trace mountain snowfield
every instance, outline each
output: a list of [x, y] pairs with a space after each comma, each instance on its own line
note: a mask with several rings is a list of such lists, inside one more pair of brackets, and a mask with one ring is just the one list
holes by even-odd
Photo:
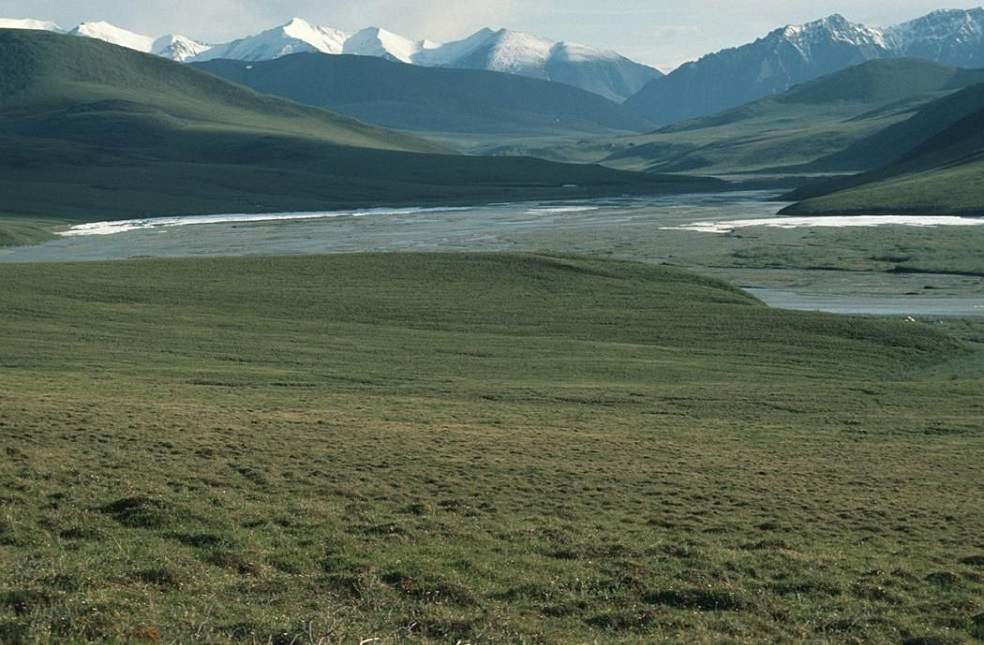
[[61, 33], [65, 31], [54, 22], [31, 19], [18, 19], [0, 18], [0, 29], [21, 29], [30, 30], [51, 31]]
[[151, 52], [159, 56], [180, 62], [186, 62], [193, 58], [202, 54], [211, 48], [207, 45], [203, 44], [181, 35], [173, 34], [169, 34], [159, 38], [154, 41]]
[[415, 63], [422, 53], [437, 48], [440, 44], [429, 41], [414, 41], [380, 28], [370, 27], [358, 32], [347, 39], [343, 48], [343, 53], [347, 54], [378, 57], [405, 63]]
[[984, 67], [984, 7], [968, 10], [942, 10], [886, 30], [885, 35], [889, 46], [903, 56], [929, 59], [943, 64], [961, 67]]
[[349, 35], [337, 29], [315, 26], [299, 18], [295, 18], [287, 23], [258, 34], [211, 47], [196, 57], [194, 61], [202, 61], [218, 59], [228, 59], [248, 61], [264, 61], [298, 53], [320, 52], [327, 54], [341, 54], [345, 43]]

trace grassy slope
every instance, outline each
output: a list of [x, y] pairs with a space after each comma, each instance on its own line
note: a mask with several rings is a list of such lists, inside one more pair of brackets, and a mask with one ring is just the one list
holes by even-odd
[[598, 167], [572, 167], [528, 159], [487, 159], [423, 153], [448, 152], [441, 145], [363, 124], [328, 112], [261, 95], [194, 69], [96, 41], [39, 32], [2, 30], [0, 36], [0, 173], [3, 213], [81, 219], [106, 219], [153, 215], [317, 209], [388, 204], [466, 202], [621, 193], [701, 190], [701, 183], [651, 180]]
[[27, 218], [6, 218], [0, 221], [0, 247], [36, 244], [49, 240], [55, 237], [48, 226]]
[[[0, 30], [0, 108], [5, 116], [2, 132], [8, 136], [67, 138], [106, 144], [115, 136], [115, 145], [141, 147], [154, 142], [155, 129], [204, 134], [242, 133], [292, 137], [344, 146], [423, 152], [441, 152], [442, 148], [424, 140], [367, 125], [346, 117], [256, 94], [185, 66], [90, 39], [80, 39], [43, 32]], [[140, 135], [146, 129], [146, 135], [135, 141], [127, 140], [125, 135]], [[103, 123], [103, 117], [119, 119], [117, 124]]]
[[5, 451], [0, 472], [0, 641], [138, 639], [280, 642], [309, 638], [495, 642], [624, 641], [900, 641], [910, 638], [966, 639], [982, 635], [982, 449], [981, 353], [982, 331], [962, 323], [933, 326], [774, 311], [719, 283], [670, 269], [584, 259], [507, 255], [365, 255], [310, 258], [141, 261], [111, 264], [4, 266], [0, 313], [0, 435]]
[[496, 72], [418, 67], [370, 57], [299, 54], [271, 61], [247, 64], [239, 61], [221, 60], [198, 64], [199, 68], [236, 83], [248, 86], [262, 93], [285, 97], [305, 104], [329, 109], [382, 126], [450, 137], [462, 136], [475, 146], [475, 138], [486, 145], [495, 144], [509, 137], [579, 136], [644, 130], [650, 124], [621, 106], [597, 95], [567, 85]]
[[[804, 188], [789, 197], [802, 200], [786, 210], [791, 213], [893, 213], [984, 214], [984, 90], [984, 86], [978, 85], [930, 105], [907, 122], [892, 130], [891, 134], [907, 138], [911, 143], [910, 149], [888, 165], [868, 173]], [[925, 132], [929, 126], [937, 133], [922, 141], [917, 133]]]
[[950, 167], [913, 172], [874, 181], [859, 186], [804, 200], [784, 210], [788, 214], [921, 214], [984, 215], [984, 162], [980, 159]]
[[984, 84], [976, 84], [932, 102], [919, 109], [912, 117], [863, 139], [836, 154], [818, 160], [803, 170], [827, 171], [860, 171], [883, 167], [904, 158], [916, 148], [984, 108]]
[[613, 140], [588, 142], [556, 151], [553, 157], [604, 161], [613, 167], [654, 172], [683, 172], [724, 173], [757, 171], [794, 173], [829, 170], [810, 166], [812, 162], [838, 152], [871, 135], [908, 118], [921, 106], [932, 99], [984, 79], [984, 73], [948, 67], [927, 62], [903, 59], [891, 61], [873, 61], [796, 87], [781, 95], [761, 100], [712, 116], [692, 120], [645, 135], [637, 135]]

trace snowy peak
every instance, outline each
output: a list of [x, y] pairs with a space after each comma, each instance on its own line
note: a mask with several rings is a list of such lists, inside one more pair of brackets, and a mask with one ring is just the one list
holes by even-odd
[[210, 49], [189, 60], [201, 61], [223, 58], [247, 61], [257, 61], [270, 60], [295, 53], [316, 52], [331, 54], [341, 54], [348, 35], [342, 31], [328, 27], [315, 26], [300, 18], [295, 18], [287, 23], [256, 35], [237, 40]]
[[209, 46], [180, 35], [174, 34], [168, 34], [155, 40], [152, 47], [152, 53], [161, 57], [180, 62], [185, 62], [209, 50]]
[[619, 61], [627, 59], [616, 52], [609, 50], [598, 50], [585, 45], [574, 43], [560, 42], [553, 47], [550, 58], [553, 60], [571, 62]]
[[852, 23], [838, 13], [823, 19], [801, 25], [791, 25], [776, 31], [771, 36], [791, 43], [806, 55], [810, 55], [812, 48], [837, 43], [858, 47], [886, 49], [885, 37], [881, 31], [858, 24]]
[[556, 43], [547, 39], [527, 33], [502, 30], [495, 34], [489, 54], [489, 70], [523, 74], [538, 73], [543, 69], [550, 58]]
[[79, 25], [69, 33], [70, 35], [93, 38], [138, 51], [148, 53], [152, 51], [155, 38], [126, 30], [107, 22], [87, 22]]
[[895, 26], [886, 30], [886, 38], [897, 53], [902, 56], [927, 59], [949, 65], [965, 67], [984, 67], [984, 7], [967, 10], [943, 10], [934, 12], [924, 17]]
[[459, 41], [454, 41], [430, 48], [417, 55], [415, 63], [428, 66], [454, 66], [458, 62], [466, 58], [482, 47], [487, 45], [498, 33], [488, 28], [485, 28]]
[[503, 29], [495, 30], [485, 28], [462, 40], [448, 43], [436, 48], [420, 52], [414, 59], [415, 64], [487, 70], [516, 74], [559, 82], [581, 88], [620, 102], [640, 90], [645, 84], [662, 75], [658, 70], [636, 63], [613, 52], [601, 51], [582, 45], [553, 41], [536, 35]]
[[65, 31], [54, 22], [32, 19], [10, 19], [0, 18], [0, 29], [19, 29], [43, 31], [49, 31], [62, 33]]
[[420, 52], [436, 48], [438, 44], [427, 41], [416, 42], [381, 28], [371, 27], [361, 30], [344, 42], [343, 53], [357, 55], [380, 57], [400, 62], [411, 63]]
[[443, 59], [445, 65], [473, 67], [477, 66], [494, 71], [539, 75], [549, 58], [555, 42], [530, 34], [502, 29], [496, 31], [484, 29], [463, 40], [448, 44], [433, 51], [433, 57]]
[[300, 18], [295, 18], [281, 27], [283, 34], [288, 38], [308, 44], [316, 50], [325, 53], [337, 54], [341, 52], [348, 37], [346, 33], [340, 30], [329, 27], [315, 26]]

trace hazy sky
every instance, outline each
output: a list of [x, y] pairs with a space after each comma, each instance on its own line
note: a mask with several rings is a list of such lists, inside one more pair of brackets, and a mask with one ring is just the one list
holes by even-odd
[[777, 26], [807, 21], [838, 12], [855, 21], [882, 27], [942, 8], [968, 8], [980, 5], [981, 0], [756, 0], [745, 1], [723, 0], [235, 0], [0, 0], [0, 17], [28, 17], [52, 20], [67, 28], [85, 20], [106, 20], [133, 30], [154, 35], [176, 32], [210, 42], [220, 42], [279, 24], [296, 15], [317, 23], [352, 31], [367, 26], [381, 26], [409, 37], [445, 40], [462, 37], [483, 26], [504, 27], [537, 33], [555, 39], [579, 42], [596, 47], [617, 50], [633, 58], [666, 69], [711, 51], [741, 44], [762, 35]]

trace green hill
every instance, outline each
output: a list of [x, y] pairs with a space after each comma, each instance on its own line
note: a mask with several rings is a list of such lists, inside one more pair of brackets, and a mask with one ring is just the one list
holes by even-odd
[[918, 146], [943, 132], [979, 110], [984, 104], [984, 84], [979, 84], [927, 104], [910, 118], [856, 142], [844, 150], [816, 161], [807, 168], [817, 171], [850, 171], [867, 170], [887, 165], [901, 158]]
[[793, 88], [787, 92], [711, 116], [695, 119], [646, 134], [591, 142], [557, 151], [548, 157], [600, 161], [617, 168], [657, 172], [685, 172], [722, 173], [751, 172], [790, 173], [819, 172], [811, 164], [908, 118], [928, 102], [984, 79], [984, 71], [958, 69], [924, 61], [902, 59], [869, 62]]
[[475, 140], [492, 146], [506, 137], [580, 136], [646, 130], [650, 124], [625, 108], [600, 96], [567, 85], [514, 75], [480, 70], [432, 68], [404, 64], [373, 57], [328, 55], [309, 53], [289, 56], [266, 62], [246, 63], [241, 61], [219, 60], [196, 64], [198, 68], [261, 92], [332, 110], [381, 126], [432, 134], [444, 138]]
[[[804, 187], [787, 197], [799, 202], [785, 211], [791, 213], [913, 213], [984, 214], [984, 85], [976, 85], [930, 104], [910, 119], [866, 140], [868, 147], [859, 146], [850, 150], [856, 156], [840, 155], [842, 160], [878, 158], [889, 153], [896, 156], [891, 162], [873, 171]], [[886, 152], [868, 152], [873, 146], [882, 146]], [[899, 154], [904, 142], [909, 147]]]
[[259, 94], [189, 67], [97, 41], [41, 32], [2, 30], [0, 34], [0, 189], [3, 214], [83, 219], [105, 219], [155, 215], [321, 209], [354, 206], [467, 202], [637, 192], [688, 191], [720, 186], [713, 182], [641, 177], [598, 167], [558, 165], [532, 159], [488, 159], [453, 155], [439, 144], [365, 124], [326, 111]]
[[0, 108], [3, 112], [2, 132], [8, 137], [21, 136], [65, 139], [107, 147], [141, 148], [162, 138], [168, 130], [179, 135], [201, 133], [289, 136], [347, 146], [419, 152], [447, 152], [438, 145], [364, 124], [346, 117], [260, 95], [158, 57], [141, 54], [95, 40], [74, 38], [42, 32], [0, 30]]

